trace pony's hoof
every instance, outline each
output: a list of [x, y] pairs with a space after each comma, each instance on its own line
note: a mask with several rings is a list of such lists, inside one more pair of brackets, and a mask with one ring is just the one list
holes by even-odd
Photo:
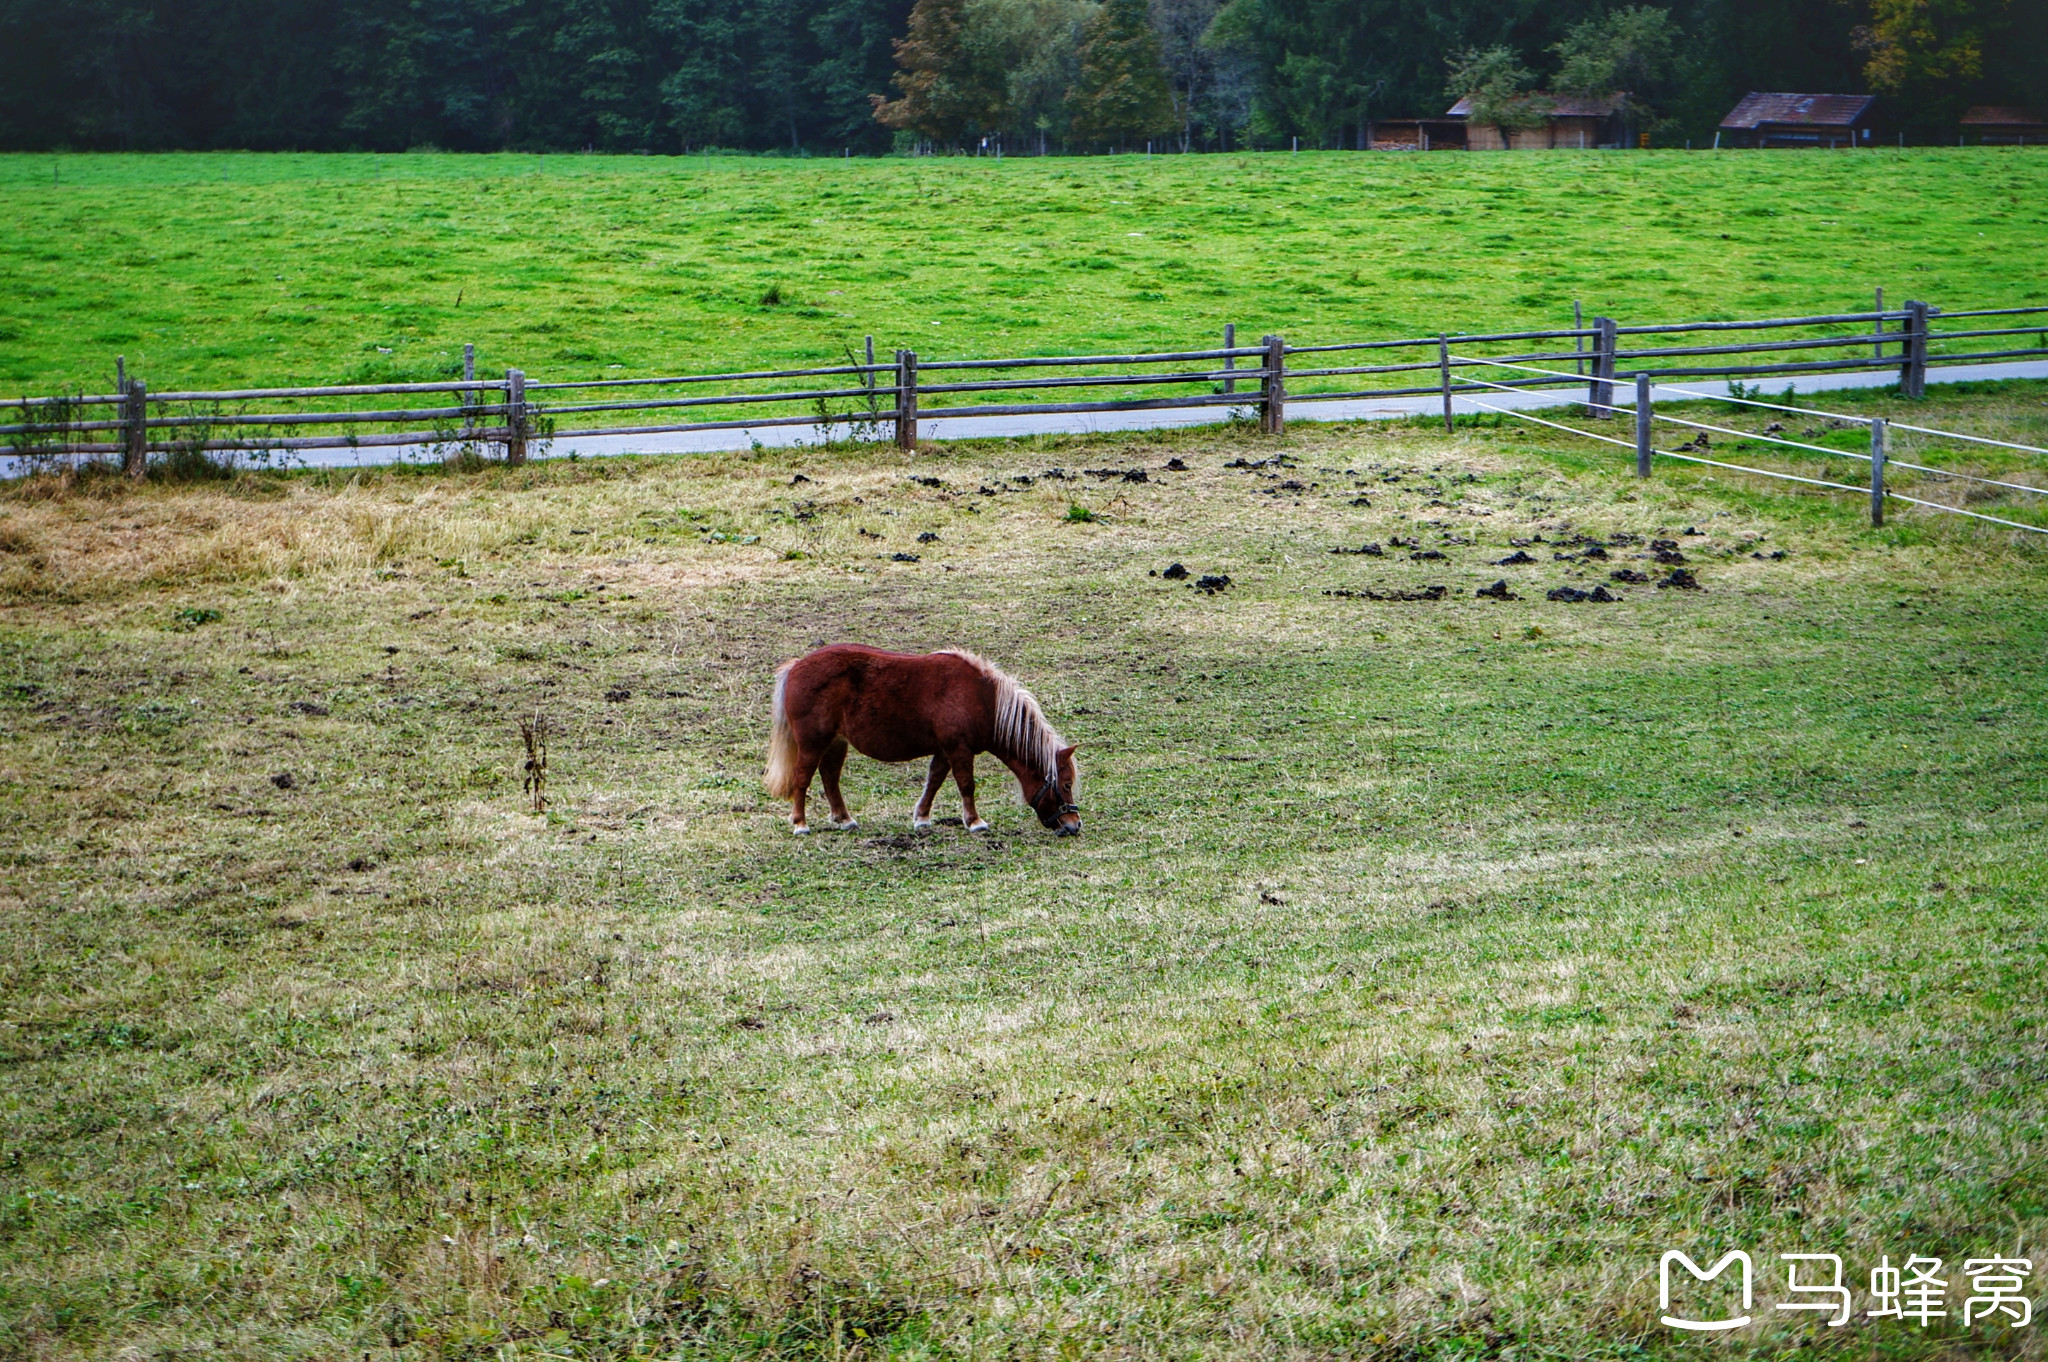
[[858, 829], [860, 825], [857, 819], [850, 817], [843, 821], [834, 820], [832, 826], [836, 829], [842, 831], [850, 831]]
[[990, 826], [985, 820], [978, 819], [968, 826], [966, 830], [970, 832], [984, 832], [989, 830]]
[[793, 834], [797, 836], [804, 836], [810, 834], [810, 828], [804, 824], [798, 824], [793, 826]]
[[933, 820], [929, 818], [914, 818], [911, 821], [911, 826], [913, 830], [925, 830], [931, 828], [934, 824]]

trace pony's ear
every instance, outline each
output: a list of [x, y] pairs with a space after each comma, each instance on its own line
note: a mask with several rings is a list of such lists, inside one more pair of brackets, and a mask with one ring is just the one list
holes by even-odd
[[1056, 759], [1064, 760], [1070, 758], [1077, 749], [1079, 744], [1075, 744], [1059, 749], [1056, 753]]

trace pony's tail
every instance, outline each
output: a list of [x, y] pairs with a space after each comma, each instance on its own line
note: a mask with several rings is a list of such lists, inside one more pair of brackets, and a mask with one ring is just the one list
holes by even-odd
[[765, 770], [765, 784], [771, 794], [783, 798], [793, 798], [798, 754], [797, 745], [786, 714], [785, 697], [788, 675], [795, 662], [789, 662], [778, 668], [774, 682], [772, 706], [772, 728]]

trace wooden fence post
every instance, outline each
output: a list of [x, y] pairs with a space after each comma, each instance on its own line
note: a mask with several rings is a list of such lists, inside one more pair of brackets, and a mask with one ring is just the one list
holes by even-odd
[[147, 425], [147, 383], [140, 379], [129, 379], [125, 390], [123, 415], [125, 443], [123, 471], [127, 477], [138, 480], [144, 477], [146, 469], [148, 434]]
[[1924, 398], [1925, 375], [1927, 363], [1928, 306], [1923, 301], [1909, 300], [1905, 305], [1907, 313], [1906, 324], [1907, 337], [1902, 346], [1902, 364], [1900, 374], [1900, 385], [1904, 396], [1911, 399]]
[[1262, 382], [1261, 415], [1261, 432], [1270, 435], [1285, 435], [1285, 343], [1281, 336], [1269, 335], [1263, 338], [1265, 372]]
[[1441, 385], [1442, 411], [1445, 430], [1447, 435], [1453, 433], [1454, 425], [1450, 361], [1448, 353], [1447, 336], [1443, 333], [1439, 335], [1439, 354]]
[[[466, 388], [461, 396], [461, 405], [466, 409], [464, 419], [464, 439], [473, 439], [476, 423], [474, 408], [479, 405], [476, 392]], [[463, 381], [468, 384], [475, 381], [475, 344], [465, 342], [463, 358]]]
[[[871, 369], [875, 362], [874, 338], [871, 334], [864, 337], [864, 358], [863, 363]], [[862, 374], [862, 386], [871, 390], [877, 387], [877, 376], [872, 372]]]
[[917, 356], [913, 350], [897, 350], [897, 445], [908, 452], [917, 448]]
[[512, 368], [507, 370], [505, 387], [507, 432], [506, 461], [509, 466], [522, 466], [527, 459], [528, 421], [525, 393], [525, 375], [521, 369]]
[[1651, 472], [1653, 414], [1650, 375], [1645, 372], [1636, 375], [1635, 443], [1636, 472], [1639, 479], [1647, 479]]
[[[1874, 310], [1877, 314], [1874, 323], [1874, 330], [1881, 335], [1886, 329], [1885, 324], [1882, 286], [1877, 286], [1874, 295]], [[1873, 357], [1878, 360], [1882, 360], [1884, 356], [1883, 342], [1879, 341], [1873, 344]]]
[[1612, 318], [1596, 317], [1593, 322], [1596, 330], [1587, 416], [1598, 419], [1611, 419], [1616, 415], [1613, 406], [1613, 382], [1615, 375], [1617, 340], [1617, 324]]
[[[1587, 399], [1582, 409], [1582, 414], [1588, 418], [1596, 417], [1600, 414], [1598, 404], [1600, 394], [1599, 373], [1599, 337], [1596, 333], [1593, 348], [1591, 374], [1587, 389]], [[1596, 329], [1600, 320], [1595, 318]]]
[[[1234, 323], [1226, 323], [1223, 332], [1223, 348], [1227, 350], [1235, 349], [1235, 330]], [[1226, 378], [1223, 382], [1223, 392], [1227, 394], [1234, 393], [1236, 389], [1234, 378]], [[1225, 370], [1233, 370], [1237, 367], [1235, 363], [1235, 356], [1226, 355], [1223, 366]]]
[[1882, 527], [1884, 520], [1884, 475], [1886, 459], [1886, 421], [1882, 418], [1876, 418], [1871, 421], [1870, 436], [1870, 460], [1871, 464], [1870, 483], [1870, 516], [1873, 527]]
[[[1583, 335], [1574, 335], [1574, 351], [1582, 357], [1575, 359], [1575, 373], [1584, 377], [1585, 369], [1583, 355], [1585, 339]], [[1582, 331], [1584, 326], [1581, 301], [1573, 299], [1573, 326], [1575, 331]]]

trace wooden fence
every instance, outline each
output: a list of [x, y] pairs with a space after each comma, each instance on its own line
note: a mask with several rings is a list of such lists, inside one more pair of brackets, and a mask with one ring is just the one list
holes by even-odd
[[[802, 426], [915, 448], [921, 423], [966, 418], [1223, 408], [1277, 435], [1291, 410], [1312, 415], [1315, 404], [1428, 395], [1466, 392], [1559, 387], [1556, 374], [1471, 384], [1458, 371], [1479, 364], [1567, 365], [1585, 386], [1588, 414], [1612, 415], [1616, 379], [1641, 372], [1664, 378], [1760, 379], [1839, 371], [1896, 370], [1903, 394], [1920, 398], [1931, 366], [2048, 356], [2048, 305], [1943, 312], [1917, 301], [1897, 309], [1772, 319], [1628, 325], [1601, 316], [1570, 328], [1291, 345], [1277, 334], [1243, 346], [1227, 327], [1220, 347], [1134, 354], [933, 360], [906, 349], [878, 363], [872, 345], [845, 365], [731, 373], [533, 383], [516, 367], [499, 379], [475, 377], [473, 347], [466, 347], [463, 379], [441, 382], [151, 393], [145, 381], [125, 379], [114, 394], [29, 397], [3, 405], [19, 414], [0, 431], [19, 467], [50, 459], [118, 457], [129, 475], [141, 477], [151, 456], [226, 453], [268, 459], [306, 450], [404, 448], [440, 454], [493, 451], [515, 465], [552, 439]], [[1934, 319], [1981, 324], [1939, 331]], [[2044, 318], [2031, 324], [1983, 325], [2024, 316]]]
[[[1633, 402], [1635, 471], [1638, 478], [1650, 478], [1655, 456], [1828, 490], [1867, 493], [1873, 527], [1883, 526], [1888, 499], [2046, 536], [2048, 527], [1988, 514], [1936, 500], [1908, 495], [1887, 486], [1886, 469], [1893, 466], [1962, 486], [1966, 494], [1974, 487], [2048, 498], [2048, 488], [1898, 458], [1888, 450], [1888, 431], [1899, 430], [1950, 441], [2047, 456], [2048, 448], [1891, 420], [1770, 402], [1733, 394], [1716, 395], [1654, 382], [1651, 371], [1635, 373]], [[1738, 451], [1755, 443], [1808, 456], [1862, 461], [1868, 469], [1867, 487], [1787, 471], [1744, 465], [1685, 451], [1701, 447], [1696, 443], [1661, 450], [1654, 447], [1653, 428], [1660, 420], [1692, 430], [1697, 441], [1713, 433], [1736, 438]], [[1826, 420], [1836, 429], [1864, 427], [1869, 439], [1865, 451], [1827, 446], [1777, 433], [1783, 424], [1775, 424], [1760, 432], [1739, 430], [1711, 422], [1657, 412], [1654, 396], [1657, 392], [1667, 392], [1686, 402], [1700, 399]], [[1629, 441], [1453, 393], [1448, 380], [1449, 366], [1459, 360], [1445, 352], [1444, 419], [1447, 430], [1453, 429], [1454, 404], [1461, 401], [1476, 408], [1611, 445], [1628, 447]], [[1504, 361], [1466, 359], [1466, 363], [1499, 371], [1529, 372], [1533, 366]], [[1479, 381], [1482, 387], [1507, 391], [1507, 382]]]

